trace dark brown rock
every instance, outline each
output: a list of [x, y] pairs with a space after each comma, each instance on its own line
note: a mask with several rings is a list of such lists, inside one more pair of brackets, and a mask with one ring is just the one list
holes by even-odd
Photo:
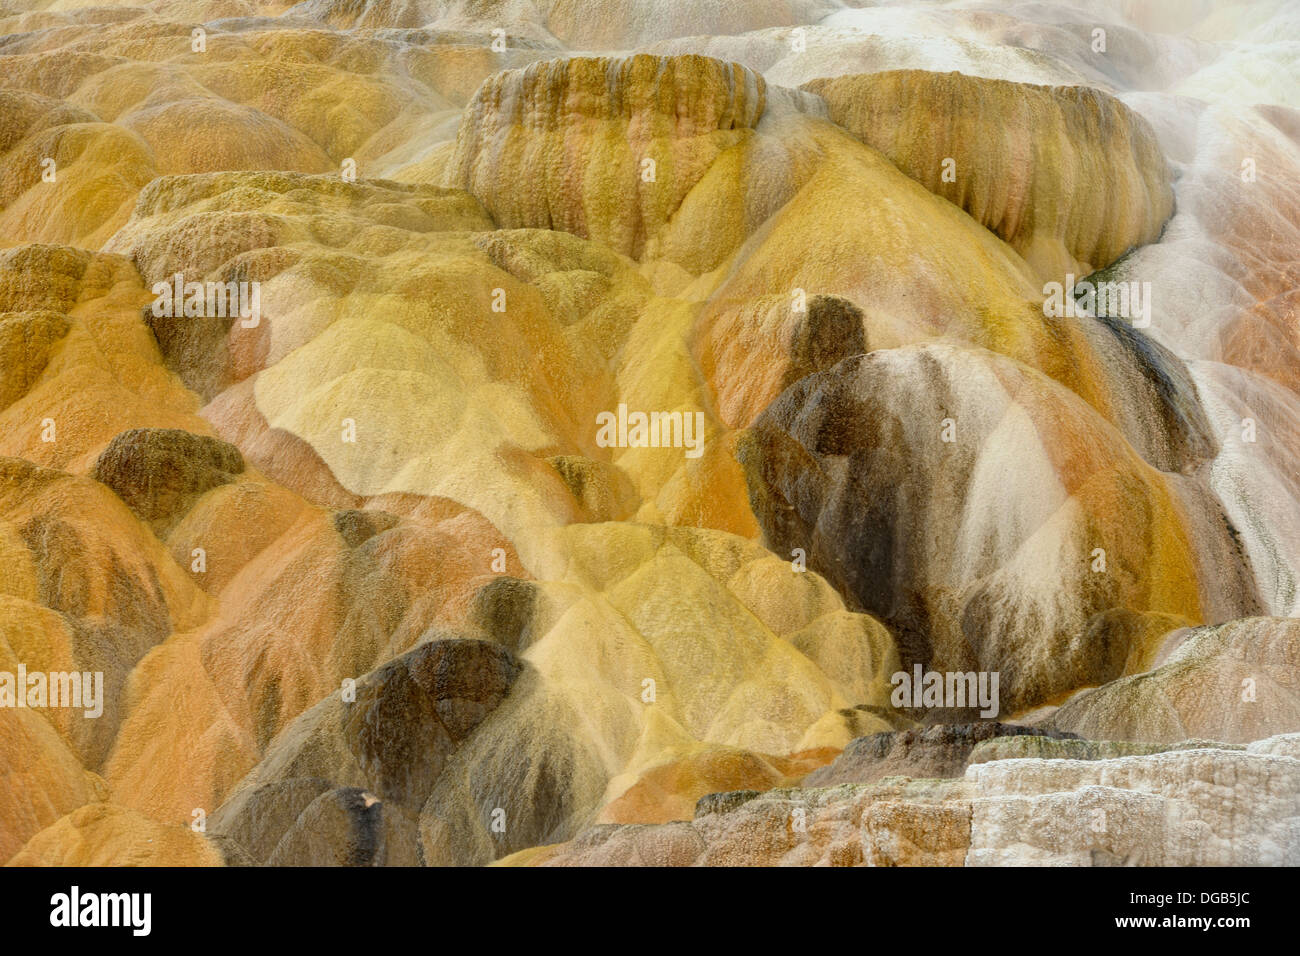
[[96, 461], [91, 477], [112, 489], [142, 521], [150, 524], [157, 533], [163, 533], [190, 509], [198, 498], [207, 491], [230, 482], [245, 469], [242, 455], [235, 446], [221, 440], [176, 429], [144, 428], [128, 430], [117, 435]]
[[871, 783], [888, 776], [904, 776], [916, 778], [948, 778], [962, 776], [971, 752], [978, 743], [1000, 737], [1027, 735], [1057, 738], [1075, 738], [1073, 734], [989, 721], [969, 724], [940, 724], [921, 730], [879, 733], [853, 740], [834, 762], [811, 773], [804, 780], [803, 785], [809, 787], [826, 787], [846, 783]]

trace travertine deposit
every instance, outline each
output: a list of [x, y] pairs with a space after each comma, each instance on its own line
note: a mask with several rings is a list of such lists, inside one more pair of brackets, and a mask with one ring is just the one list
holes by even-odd
[[153, 0], [147, 3], [11, 0], [0, 5], [0, 858], [10, 865], [1298, 865], [1300, 858], [1300, 22], [1287, 1], [987, 5], [829, 0]]
[[1296, 735], [1266, 738], [1245, 752], [1206, 742], [1133, 756], [1088, 756], [1083, 759], [1008, 756], [971, 765], [959, 777], [923, 779], [894, 777], [874, 783], [716, 795], [697, 806], [693, 820], [655, 825], [606, 825], [588, 829], [569, 842], [512, 855], [502, 865], [585, 866], [618, 865], [661, 866], [759, 865], [776, 866], [992, 866], [1004, 865], [1165, 866], [1297, 865], [1300, 802]]
[[809, 81], [804, 88], [825, 98], [833, 120], [888, 157], [901, 170], [961, 208], [1008, 243], [1045, 276], [1072, 270], [1082, 275], [1104, 268], [1130, 249], [1155, 241], [1172, 211], [1173, 197], [1168, 166], [1149, 124], [1114, 97], [1087, 86], [1040, 87], [950, 73], [899, 70]]

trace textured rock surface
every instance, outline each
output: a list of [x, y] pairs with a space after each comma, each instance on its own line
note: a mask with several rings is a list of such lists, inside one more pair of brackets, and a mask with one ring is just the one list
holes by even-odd
[[[742, 224], [754, 225], [788, 198], [788, 186], [779, 173], [769, 186], [758, 169], [740, 182], [709, 172], [718, 164], [742, 171], [772, 154], [771, 124], [759, 135], [770, 95], [763, 77], [735, 64], [693, 55], [668, 58], [639, 55], [623, 59], [573, 59], [549, 61], [496, 75], [483, 83], [468, 106], [447, 169], [447, 183], [478, 196], [499, 226], [560, 229], [593, 240], [632, 258], [659, 255], [675, 218], [677, 232], [704, 230], [724, 248], [708, 250], [708, 238], [695, 235], [692, 242], [712, 255], [699, 264], [710, 268], [744, 237], [717, 231], [740, 216]], [[818, 111], [820, 101], [783, 90], [778, 105]], [[689, 205], [685, 203], [703, 180], [704, 186]]]
[[414, 864], [414, 819], [452, 753], [504, 699], [522, 667], [507, 650], [486, 641], [435, 639], [422, 644], [312, 708], [288, 727], [212, 820], [213, 833], [237, 845], [241, 857], [272, 865], [310, 865], [318, 861], [344, 865]]
[[[1125, 628], [1102, 616], [1118, 609], [1199, 620], [1240, 615], [1258, 607], [1253, 582], [1242, 572], [1232, 581], [1225, 570], [1243, 565], [1231, 532], [1221, 515], [1202, 528], [1184, 523], [1183, 484], [1143, 463], [1124, 440], [1075, 396], [1040, 374], [986, 352], [931, 346], [880, 351], [845, 360], [790, 387], [753, 425], [740, 449], [754, 511], [774, 549], [806, 548], [810, 567], [896, 631], [906, 668], [920, 662], [944, 671], [998, 671], [1004, 714], [1052, 702], [1070, 688], [1118, 678], [1161, 631]], [[934, 552], [919, 542], [950, 541], [948, 548]], [[906, 480], [919, 472], [930, 477], [920, 485]], [[1097, 562], [1097, 548], [1105, 551], [1105, 570]]]
[[[1298, 863], [1300, 524], [1300, 134], [1296, 13], [1289, 3], [865, 4], [835, 0], [171, 0], [106, 6], [22, 0], [0, 5], [0, 706], [0, 863], [85, 865], [475, 865], [494, 861], [707, 864]], [[896, 675], [917, 669], [999, 677], [996, 718], [965, 702], [896, 700]], [[19, 671], [103, 675], [97, 706], [11, 706], [6, 677]], [[255, 311], [159, 308], [159, 286], [179, 281], [257, 289]], [[1044, 307], [1065, 277], [1136, 284], [1129, 301]]]
[[25, 846], [10, 858], [7, 865], [16, 866], [89, 867], [102, 866], [218, 866], [223, 862], [218, 850], [203, 837], [185, 826], [163, 826], [137, 812], [102, 802], [90, 803], [63, 817], [31, 838]]
[[[687, 813], [699, 797], [716, 783], [771, 786], [809, 771], [858, 733], [889, 728], [887, 676], [898, 668], [896, 653], [883, 628], [869, 616], [848, 613], [832, 590], [813, 574], [791, 574], [788, 563], [735, 536], [704, 529], [574, 525], [556, 537], [554, 553], [565, 556], [552, 569], [542, 569], [528, 609], [484, 618], [502, 623], [528, 667], [506, 700], [445, 766], [420, 814], [423, 859], [428, 863], [484, 862], [525, 847], [570, 836], [600, 812], [610, 819], [658, 820], [673, 812]], [[502, 811], [507, 829], [491, 830], [491, 813]]]
[[888, 776], [939, 778], [960, 776], [976, 748], [995, 739], [1002, 741], [1022, 735], [1054, 739], [1059, 734], [990, 721], [971, 724], [943, 724], [920, 730], [878, 734], [854, 740], [831, 764], [810, 774], [803, 783], [810, 787], [829, 787], [845, 783], [871, 783]]
[[1091, 738], [1171, 743], [1194, 736], [1242, 744], [1291, 730], [1300, 718], [1300, 620], [1257, 618], [1191, 630], [1153, 669], [1077, 695], [1051, 717], [1052, 725]]
[[[832, 118], [931, 190], [955, 203], [1009, 243], [1045, 277], [1056, 278], [1068, 272], [1084, 275], [1109, 265], [1132, 248], [1155, 241], [1173, 209], [1173, 197], [1168, 166], [1149, 124], [1114, 97], [1088, 87], [1038, 87], [948, 73], [889, 71], [811, 81], [803, 87], [825, 98]], [[950, 162], [951, 179], [944, 180], [945, 164]]]
[[[1064, 865], [1095, 866], [1295, 865], [1300, 856], [1296, 822], [1300, 812], [1300, 761], [1274, 753], [1294, 746], [1295, 735], [1261, 741], [1259, 752], [1233, 751], [1210, 745], [1153, 754], [1102, 759], [997, 759], [971, 766], [959, 781], [893, 779], [871, 785], [849, 784], [828, 788], [788, 789], [702, 803], [693, 820], [656, 826], [607, 826], [590, 829], [568, 843], [519, 854], [502, 862], [506, 865], [744, 865], [919, 866]], [[1072, 744], [1033, 736], [1013, 740]]]
[[117, 435], [94, 464], [91, 476], [114, 490], [140, 519], [163, 531], [176, 519], [184, 515], [199, 497], [211, 489], [231, 482], [245, 468], [239, 449], [228, 443], [174, 429], [134, 429]]

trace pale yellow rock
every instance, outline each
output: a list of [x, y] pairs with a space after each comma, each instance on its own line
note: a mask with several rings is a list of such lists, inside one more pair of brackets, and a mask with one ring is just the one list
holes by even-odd
[[[489, 859], [558, 834], [571, 834], [582, 821], [622, 795], [651, 769], [678, 760], [699, 758], [702, 743], [779, 756], [822, 747], [840, 748], [858, 731], [841, 712], [860, 703], [887, 713], [891, 676], [899, 667], [892, 639], [873, 619], [847, 613], [838, 597], [814, 573], [798, 571], [746, 540], [714, 530], [610, 523], [601, 525], [573, 525], [549, 534], [548, 563], [537, 566], [538, 599], [526, 626], [527, 644], [520, 655], [529, 669], [486, 724], [449, 760], [422, 813], [421, 837], [427, 860]], [[494, 842], [476, 808], [472, 780], [509, 771], [518, 761], [529, 761], [528, 778], [497, 797], [513, 824], [508, 840]], [[879, 718], [861, 732], [888, 729], [888, 721]]]
[[1155, 240], [1174, 208], [1170, 172], [1151, 127], [1115, 98], [1088, 87], [1044, 87], [921, 71], [893, 71], [813, 81], [805, 87], [827, 99], [832, 118], [933, 192], [954, 202], [1012, 245], [1042, 276], [1061, 281], [1068, 271], [1080, 277], [1108, 265], [1129, 249]]

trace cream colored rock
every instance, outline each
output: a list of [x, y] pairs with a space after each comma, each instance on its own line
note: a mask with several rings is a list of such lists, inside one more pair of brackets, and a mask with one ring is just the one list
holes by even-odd
[[588, 830], [570, 842], [507, 858], [502, 865], [605, 865], [1056, 866], [1175, 865], [1180, 866], [1293, 865], [1300, 856], [1300, 760], [1278, 754], [1291, 747], [1286, 738], [1270, 738], [1281, 742], [1249, 752], [1208, 747], [1102, 760], [1005, 759], [972, 765], [960, 781], [914, 781], [899, 777], [870, 786], [850, 785], [827, 789], [787, 789], [743, 796], [715, 812], [701, 804], [694, 821], [653, 826], [607, 826]]
[[1300, 621], [1293, 619], [1253, 618], [1192, 630], [1149, 672], [1123, 678], [1076, 696], [1056, 711], [1050, 720], [1055, 727], [1096, 739], [1132, 740], [1167, 743], [1190, 738], [1210, 739], [1243, 744], [1277, 734], [1300, 732], [1300, 695], [1293, 679], [1300, 662]]

